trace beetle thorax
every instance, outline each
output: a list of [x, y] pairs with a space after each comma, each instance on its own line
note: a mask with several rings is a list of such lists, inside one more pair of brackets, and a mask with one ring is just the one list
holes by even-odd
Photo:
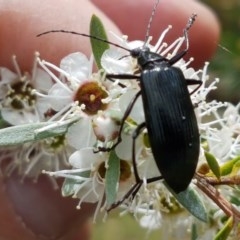
[[154, 65], [162, 63], [167, 62], [167, 59], [163, 57], [157, 53], [153, 52], [151, 52], [149, 48], [145, 46], [137, 48], [136, 48], [131, 51], [131, 55], [133, 58], [137, 58], [138, 64], [138, 66], [142, 69], [150, 68], [156, 66]]

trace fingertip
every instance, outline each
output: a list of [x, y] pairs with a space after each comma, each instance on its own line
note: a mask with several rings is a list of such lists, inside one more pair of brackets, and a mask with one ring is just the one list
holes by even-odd
[[[220, 33], [220, 24], [214, 12], [208, 7], [197, 1], [189, 0], [184, 0], [180, 1], [176, 0], [162, 0], [157, 7], [151, 27], [150, 32], [154, 39], [157, 39], [162, 31], [169, 25], [173, 26], [172, 30], [167, 35], [165, 41], [170, 42], [174, 41], [177, 38], [182, 35], [182, 32], [189, 18], [193, 13], [197, 13], [198, 16], [196, 21], [190, 31], [189, 37], [190, 41], [190, 49], [187, 57], [195, 57], [194, 66], [199, 67], [203, 65], [205, 61], [209, 60], [213, 55], [215, 53]], [[129, 36], [130, 40], [140, 39], [144, 39], [146, 33], [146, 29], [151, 15], [153, 7], [156, 1], [142, 0], [136, 1], [122, 0], [120, 5], [117, 0], [109, 2], [102, 0], [94, 0], [92, 1], [110, 17], [119, 27], [123, 33]]]
[[0, 178], [0, 206], [1, 204], [0, 213], [0, 217], [1, 215], [0, 222], [0, 227], [1, 225], [0, 232], [0, 239], [4, 239], [8, 240], [13, 239], [23, 240], [28, 239], [34, 240], [34, 236], [32, 232], [30, 230], [26, 229], [24, 224], [19, 217], [17, 217], [11, 204], [6, 194], [6, 186], [3, 182], [3, 178]]
[[190, 46], [189, 52], [187, 58], [193, 56], [195, 59], [192, 65], [197, 68], [203, 66], [205, 62], [211, 60], [215, 53], [218, 46], [220, 35], [221, 30], [220, 23], [216, 15], [213, 10], [206, 5], [198, 1], [191, 1], [187, 0], [189, 5], [189, 10], [185, 13], [190, 15], [189, 16], [193, 13], [197, 13], [197, 17], [193, 27], [191, 28], [189, 36]]
[[[23, 183], [18, 175], [13, 175], [9, 178], [6, 178], [0, 185], [2, 187], [0, 192], [2, 204], [1, 208], [5, 209], [5, 212], [2, 211], [0, 225], [1, 223], [2, 228], [0, 228], [0, 238], [3, 237], [8, 240], [15, 239], [22, 240], [20, 239], [36, 240], [42, 238], [56, 240], [54, 239], [69, 240], [75, 239], [76, 236], [84, 236], [85, 238], [78, 238], [81, 239], [90, 239], [89, 225], [88, 221], [94, 210], [94, 206], [90, 204], [83, 204], [82, 209], [77, 212], [76, 207], [78, 201], [70, 198], [64, 198], [61, 196], [60, 189], [58, 191], [54, 190], [52, 184], [46, 176], [41, 176], [36, 184], [31, 179], [25, 179]], [[8, 222], [4, 222], [7, 218]]]
[[91, 17], [93, 13], [99, 16], [107, 27], [107, 31], [111, 30], [117, 33], [120, 32], [115, 25], [100, 11], [90, 1], [82, 0], [76, 0], [62, 1], [52, 0], [53, 1], [44, 0], [40, 2], [36, 1], [33, 3], [29, 1], [7, 1], [0, 3], [0, 43], [1, 47], [0, 66], [12, 68], [12, 64], [11, 59], [12, 55], [16, 55], [22, 70], [30, 70], [32, 66], [33, 56], [35, 51], [39, 51], [42, 58], [55, 64], [59, 64], [60, 59], [72, 52], [80, 51], [90, 56], [91, 49], [90, 46], [89, 39], [69, 34], [51, 34], [40, 37], [35, 37], [39, 34], [45, 31], [57, 29], [65, 29], [65, 30], [81, 32], [87, 34], [89, 33], [89, 26]]
[[[93, 13], [99, 16], [107, 30], [111, 30], [118, 34], [119, 32], [115, 25], [102, 13], [103, 11], [117, 24], [124, 34], [128, 34], [131, 40], [140, 39], [144, 39], [146, 29], [155, 1], [143, 0], [136, 1], [122, 0], [120, 5], [118, 1], [93, 0], [93, 3], [97, 5], [97, 9], [90, 1], [79, 0], [71, 0], [67, 3], [59, 1], [55, 3], [44, 0], [44, 2], [31, 4], [27, 1], [23, 2], [13, 1], [1, 3], [0, 26], [1, 31], [0, 40], [1, 48], [0, 65], [12, 68], [11, 56], [16, 54], [20, 66], [25, 70], [31, 69], [34, 51], [39, 51], [43, 58], [58, 65], [60, 59], [72, 52], [81, 51], [88, 55], [91, 52], [89, 40], [83, 37], [64, 34], [51, 34], [37, 38], [36, 35], [47, 30], [56, 29], [62, 29], [71, 30], [88, 33], [90, 19]], [[197, 20], [190, 32], [190, 47], [189, 56], [195, 56], [194, 66], [200, 66], [214, 54], [219, 38], [220, 29], [218, 19], [210, 9], [197, 1], [187, 0], [178, 1], [174, 0], [162, 0], [157, 8], [157, 13], [155, 14], [150, 33], [156, 40], [159, 35], [169, 24], [173, 24], [173, 29], [167, 36], [166, 41], [170, 42], [181, 35], [186, 22], [190, 15], [195, 11], [198, 15]]]

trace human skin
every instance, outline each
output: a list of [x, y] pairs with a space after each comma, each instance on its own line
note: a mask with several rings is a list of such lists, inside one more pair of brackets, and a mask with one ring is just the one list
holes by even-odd
[[[97, 0], [89, 1], [83, 0], [55, 1], [57, 0], [27, 1], [14, 0], [10, 1], [0, 0], [0, 65], [13, 69], [11, 58], [12, 54], [17, 55], [17, 59], [22, 70], [31, 70], [34, 52], [39, 51], [42, 59], [58, 64], [63, 57], [72, 52], [79, 51], [89, 55], [90, 51], [89, 39], [82, 37], [65, 34], [50, 34], [36, 39], [36, 35], [42, 32], [53, 29], [61, 29], [72, 30], [88, 34], [90, 19], [93, 13], [99, 16], [108, 31], [120, 34], [119, 27], [123, 33], [129, 35], [130, 40], [137, 39], [143, 40], [149, 18], [155, 0], [140, 0], [136, 1], [126, 0], [117, 1]], [[93, 213], [93, 207], [85, 204], [80, 211], [75, 210], [76, 200], [62, 198], [59, 191], [54, 191], [46, 177], [41, 177], [37, 184], [27, 180], [23, 184], [15, 174], [8, 178], [1, 177], [0, 184], [0, 239], [9, 240], [30, 240], [51, 239], [72, 240], [89, 239], [90, 225], [86, 223], [88, 218]], [[175, 29], [170, 31], [167, 40], [171, 41], [182, 35], [182, 31], [190, 15], [196, 12], [199, 16], [190, 31], [190, 49], [188, 57], [195, 57], [194, 66], [200, 66], [213, 55], [218, 41], [220, 28], [217, 19], [209, 9], [196, 1], [190, 0], [161, 0], [156, 13], [149, 33], [156, 39], [163, 30], [171, 23]], [[99, 9], [103, 9], [104, 13]]]

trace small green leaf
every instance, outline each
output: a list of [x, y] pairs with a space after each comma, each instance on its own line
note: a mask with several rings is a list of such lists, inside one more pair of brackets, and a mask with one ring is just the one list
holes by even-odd
[[107, 205], [109, 206], [113, 204], [115, 202], [117, 193], [117, 188], [119, 180], [120, 174], [120, 160], [117, 156], [115, 152], [116, 151], [111, 151], [110, 154], [108, 162], [108, 168], [107, 168], [105, 177], [106, 183], [106, 197]]
[[220, 167], [217, 160], [216, 159], [213, 155], [208, 152], [205, 151], [205, 157], [211, 170], [215, 176], [216, 176], [219, 180], [221, 175], [220, 171]]
[[197, 228], [196, 224], [193, 223], [192, 225], [191, 234], [191, 240], [197, 240], [198, 238]]
[[[101, 69], [101, 57], [105, 50], [109, 49], [109, 44], [100, 40], [95, 40], [97, 39], [90, 38], [91, 45], [94, 57], [98, 68]], [[107, 35], [105, 31], [104, 27], [100, 19], [95, 15], [93, 15], [91, 19], [90, 26], [90, 35], [93, 36], [97, 37], [104, 40], [107, 40]]]
[[223, 176], [227, 175], [231, 173], [234, 165], [235, 165], [236, 162], [240, 161], [240, 156], [239, 156], [235, 158], [226, 162], [220, 166], [221, 177], [222, 176]]
[[235, 176], [238, 175], [240, 168], [240, 161], [239, 161], [235, 162], [235, 164], [233, 166], [232, 170], [230, 174], [231, 176]]
[[[74, 194], [79, 190], [80, 186], [80, 185], [84, 183], [84, 180], [76, 180], [69, 178], [65, 178], [64, 182], [63, 183], [61, 191], [63, 196], [65, 197], [70, 196]], [[79, 174], [75, 174], [78, 176], [85, 177], [85, 178], [90, 177], [90, 171], [86, 171]]]
[[30, 123], [32, 124], [27, 124], [5, 128], [0, 130], [0, 146], [6, 146], [15, 145], [32, 141], [36, 141], [36, 136], [34, 132], [36, 130], [44, 127], [47, 126], [47, 123]]
[[63, 183], [62, 188], [61, 190], [62, 194], [63, 197], [67, 197], [73, 195], [80, 187], [80, 185], [84, 182], [82, 181], [76, 182], [76, 181], [72, 179], [68, 179], [66, 178]]
[[65, 120], [66, 121], [58, 122], [50, 122], [46, 127], [46, 128], [39, 129], [39, 131], [37, 130], [34, 131], [35, 137], [36, 140], [40, 140], [43, 139], [60, 135], [65, 134], [70, 126], [74, 123], [78, 121], [79, 121], [79, 117], [73, 117], [73, 118]]
[[143, 142], [146, 147], [149, 148], [151, 147], [149, 139], [149, 137], [148, 133], [144, 133], [143, 138]]
[[65, 179], [62, 186], [62, 195], [63, 197], [67, 197], [71, 196], [75, 193], [80, 189], [81, 185], [84, 182], [80, 183], [82, 182], [77, 183], [71, 179]]
[[64, 134], [67, 130], [70, 125], [74, 123], [78, 119], [73, 119], [64, 121], [59, 124], [59, 122], [49, 122], [33, 123], [20, 125], [18, 126], [14, 126], [6, 128], [0, 130], [0, 146], [11, 146], [20, 144], [28, 142], [31, 142], [43, 139], [60, 135]]
[[0, 112], [0, 129], [5, 128], [10, 126], [9, 123], [7, 123], [2, 117]]
[[240, 200], [238, 196], [233, 196], [233, 194], [230, 198], [230, 202], [234, 204], [235, 205], [240, 206]]
[[208, 220], [207, 213], [204, 205], [198, 194], [193, 188], [189, 187], [184, 191], [181, 192], [177, 194], [168, 187], [168, 188], [176, 199], [178, 200], [180, 204], [194, 216], [200, 220], [204, 222], [207, 222]]
[[226, 240], [228, 237], [230, 233], [233, 228], [233, 217], [230, 217], [226, 222], [222, 229], [220, 230], [214, 238], [214, 240]]

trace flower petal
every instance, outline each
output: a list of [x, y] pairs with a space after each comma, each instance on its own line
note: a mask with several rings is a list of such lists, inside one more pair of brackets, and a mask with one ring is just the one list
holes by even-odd
[[91, 119], [87, 117], [84, 117], [76, 123], [71, 126], [68, 131], [66, 135], [67, 140], [69, 144], [70, 145], [76, 149], [81, 149], [87, 147], [92, 147], [94, 144], [96, 140], [96, 138], [93, 131], [91, 121]]
[[69, 158], [69, 162], [74, 168], [85, 169], [91, 169], [92, 164], [96, 162], [99, 157], [99, 154], [95, 154], [93, 150], [93, 148], [85, 148], [74, 152]]
[[53, 83], [51, 78], [48, 73], [43, 70], [38, 68], [37, 70], [36, 68], [36, 76], [34, 80], [35, 81], [34, 86], [37, 90], [43, 91], [46, 92], [52, 87]]
[[107, 73], [120, 73], [118, 74], [125, 73], [123, 74], [132, 73], [133, 71], [133, 67], [132, 63], [131, 58], [127, 57], [126, 54], [124, 54], [118, 50], [114, 49], [107, 49], [103, 54], [101, 60], [101, 64]]
[[2, 114], [3, 119], [12, 125], [19, 125], [23, 124], [28, 123], [38, 122], [38, 117], [34, 112], [22, 111], [17, 111], [13, 109], [5, 108], [4, 107], [1, 111], [1, 116]]
[[90, 63], [86, 56], [83, 53], [77, 52], [70, 54], [62, 59], [59, 67], [68, 73], [73, 77], [81, 81], [84, 80], [88, 79], [90, 74]]
[[53, 97], [51, 98], [50, 98], [49, 102], [54, 110], [59, 111], [67, 105], [71, 103], [72, 101], [72, 97], [70, 93], [58, 83], [57, 83], [52, 86], [52, 87], [49, 91], [49, 95]]
[[[142, 100], [141, 96], [140, 96], [135, 103], [132, 110], [130, 114], [130, 116], [135, 122], [139, 124], [145, 121], [144, 111], [143, 109]], [[131, 90], [121, 96], [119, 101], [119, 105], [122, 112], [124, 113], [126, 110], [131, 101], [134, 97], [138, 91], [139, 90]]]

